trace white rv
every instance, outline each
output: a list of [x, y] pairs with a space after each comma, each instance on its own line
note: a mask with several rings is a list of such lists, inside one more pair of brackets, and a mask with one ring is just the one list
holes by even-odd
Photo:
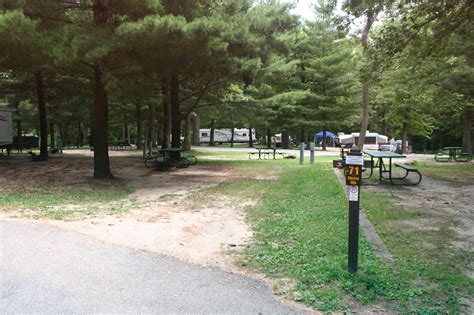
[[[225, 143], [230, 142], [231, 137], [230, 132], [220, 129], [214, 129], [214, 142], [217, 143]], [[200, 142], [203, 143], [209, 143], [210, 139], [211, 129], [200, 129]]]
[[[244, 129], [234, 129], [234, 142], [237, 143], [248, 143], [250, 139], [249, 129]], [[254, 143], [257, 142], [256, 137], [255, 131], [256, 130], [252, 129], [252, 140]], [[229, 130], [229, 133], [231, 133], [231, 130]]]
[[[232, 134], [231, 129], [214, 129], [214, 142], [219, 143], [227, 143], [231, 142]], [[248, 129], [234, 129], [234, 143], [244, 143], [249, 141], [249, 133]], [[200, 129], [200, 143], [210, 143], [210, 129]], [[253, 141], [256, 142], [255, 135], [255, 130], [252, 130]]]
[[[380, 145], [388, 143], [388, 137], [377, 133], [372, 133], [367, 130], [365, 137], [365, 141], [363, 149], [374, 150], [379, 150]], [[335, 140], [337, 147], [342, 145], [347, 146], [351, 146], [358, 143], [360, 133], [353, 133], [349, 134], [339, 133]]]
[[12, 110], [4, 108], [0, 108], [0, 146], [7, 145], [9, 145], [13, 143], [13, 138], [12, 117]]

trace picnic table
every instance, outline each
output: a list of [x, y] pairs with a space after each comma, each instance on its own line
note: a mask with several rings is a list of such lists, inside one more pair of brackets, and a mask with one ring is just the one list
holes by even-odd
[[161, 149], [149, 155], [145, 156], [145, 166], [149, 167], [154, 163], [156, 170], [162, 170], [174, 166], [178, 168], [186, 168], [192, 165], [197, 164], [197, 158], [194, 156], [189, 156], [185, 157], [181, 156], [181, 152], [186, 150], [183, 148], [164, 148], [166, 149]]
[[[468, 153], [462, 153], [462, 148], [460, 147], [444, 147], [443, 150], [444, 152], [436, 154], [434, 158], [435, 158], [435, 161], [440, 162], [446, 162], [453, 161], [453, 160], [457, 162], [468, 162], [472, 160], [472, 155]], [[448, 154], [444, 154], [447, 150]]]
[[[401, 168], [406, 171], [403, 177], [394, 177], [392, 171], [392, 159], [405, 158], [406, 156], [397, 153], [385, 151], [369, 150], [363, 150], [363, 153], [371, 157], [370, 168], [370, 174], [363, 179], [369, 179], [373, 174], [375, 168], [379, 167], [379, 175], [378, 184], [382, 183], [382, 180], [387, 179], [389, 180], [390, 184], [397, 185], [416, 185], [420, 183], [422, 179], [421, 173], [413, 166], [408, 164], [400, 163], [394, 163], [393, 166]], [[418, 175], [418, 179], [414, 183], [407, 180], [409, 173], [415, 173]], [[388, 177], [384, 177], [384, 173], [388, 173]], [[374, 159], [377, 159], [376, 163], [374, 163]], [[388, 164], [384, 160], [388, 159]]]
[[251, 157], [258, 154], [258, 159], [269, 159], [272, 155], [273, 159], [276, 159], [277, 154], [282, 156], [283, 157], [285, 153], [279, 152], [277, 152], [277, 148], [254, 148], [258, 151], [256, 152], [249, 152], [249, 159], [251, 159]]

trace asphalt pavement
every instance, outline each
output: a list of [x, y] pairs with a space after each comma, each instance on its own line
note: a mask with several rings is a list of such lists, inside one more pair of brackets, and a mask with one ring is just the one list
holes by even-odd
[[9, 220], [0, 222], [0, 313], [118, 313], [191, 314], [302, 314], [306, 311], [288, 306], [275, 298], [263, 283], [254, 279], [212, 268], [207, 268], [188, 264], [175, 259], [143, 251], [139, 251], [102, 242], [87, 236], [67, 231], [41, 223]]

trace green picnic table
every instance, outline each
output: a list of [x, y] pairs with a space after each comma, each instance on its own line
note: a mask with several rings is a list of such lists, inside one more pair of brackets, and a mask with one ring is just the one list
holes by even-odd
[[[393, 166], [401, 168], [405, 170], [404, 176], [398, 177], [394, 177], [392, 173], [392, 159], [400, 158], [404, 158], [407, 156], [397, 153], [384, 151], [370, 150], [363, 150], [363, 153], [371, 157], [370, 170], [370, 174], [363, 179], [368, 179], [372, 176], [374, 172], [374, 168], [379, 168], [379, 175], [378, 184], [382, 183], [382, 180], [388, 179], [389, 183], [395, 185], [417, 185], [422, 181], [422, 176], [420, 172], [413, 166], [409, 164], [401, 163], [394, 163]], [[407, 178], [410, 173], [414, 173], [418, 175], [417, 181], [412, 182], [407, 180]], [[388, 178], [383, 175], [388, 172]], [[388, 160], [388, 164], [384, 160]], [[376, 163], [373, 162], [377, 159]]]
[[[452, 161], [461, 162], [468, 162], [472, 160], [472, 155], [468, 153], [463, 153], [461, 147], [443, 147], [443, 152], [439, 153], [435, 155], [435, 161], [440, 162], [448, 162]], [[448, 152], [448, 154], [445, 153]]]

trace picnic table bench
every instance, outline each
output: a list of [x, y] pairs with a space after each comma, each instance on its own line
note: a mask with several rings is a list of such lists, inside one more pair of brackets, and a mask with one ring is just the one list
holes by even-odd
[[412, 172], [417, 174], [418, 176], [418, 180], [414, 182], [408, 182], [404, 184], [407, 185], [417, 185], [421, 182], [422, 178], [422, 177], [421, 173], [417, 170], [417, 168], [412, 165], [403, 163], [394, 163], [395, 166], [404, 169], [406, 172], [404, 176], [399, 178], [392, 178], [392, 180], [395, 179], [399, 179], [403, 180], [408, 177], [409, 173]]
[[[369, 150], [363, 150], [363, 153], [371, 157], [370, 163], [363, 163], [367, 165], [367, 171], [370, 167], [370, 172], [367, 177], [364, 177], [364, 179], [368, 179], [372, 176], [374, 172], [374, 168], [379, 168], [379, 176], [378, 183], [380, 184], [384, 179], [388, 179], [389, 183], [395, 185], [417, 185], [422, 181], [422, 176], [415, 166], [409, 164], [403, 163], [394, 163], [393, 165], [400, 168], [405, 170], [405, 174], [401, 177], [397, 177], [393, 176], [392, 167], [392, 159], [397, 158], [405, 158], [405, 156], [397, 153], [383, 151]], [[413, 173], [417, 175], [417, 178], [414, 180], [407, 180], [409, 174]], [[388, 159], [388, 163], [384, 162], [384, 159]], [[388, 172], [388, 177], [383, 176]], [[375, 158], [378, 161], [374, 161]]]

